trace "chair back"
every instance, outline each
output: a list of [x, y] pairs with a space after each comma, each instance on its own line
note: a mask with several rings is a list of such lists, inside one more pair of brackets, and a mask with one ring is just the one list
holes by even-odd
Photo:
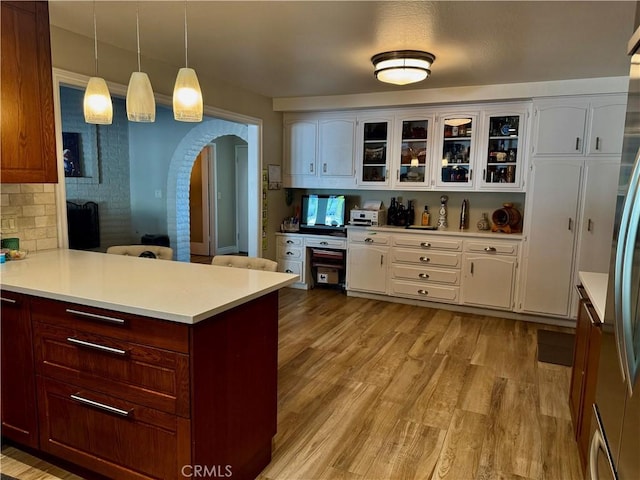
[[277, 272], [277, 262], [268, 259], [253, 257], [230, 255], [218, 255], [213, 257], [212, 261], [212, 265], [221, 266], [240, 268], [244, 268], [256, 270], [270, 271]]
[[173, 249], [169, 247], [150, 245], [124, 245], [120, 246], [114, 246], [108, 247], [106, 253], [109, 254], [113, 254], [142, 257], [151, 257], [148, 252], [151, 252], [156, 258], [166, 260], [173, 260]]

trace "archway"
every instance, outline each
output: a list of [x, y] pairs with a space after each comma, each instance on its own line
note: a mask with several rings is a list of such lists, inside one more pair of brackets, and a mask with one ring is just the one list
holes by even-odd
[[[167, 179], [167, 230], [171, 239], [178, 261], [190, 262], [190, 228], [189, 205], [189, 190], [191, 171], [196, 158], [200, 151], [208, 144], [219, 137], [227, 135], [235, 135], [249, 143], [249, 125], [230, 122], [225, 120], [215, 119], [204, 122], [193, 129], [182, 139], [172, 156]], [[251, 237], [250, 242], [255, 241]]]

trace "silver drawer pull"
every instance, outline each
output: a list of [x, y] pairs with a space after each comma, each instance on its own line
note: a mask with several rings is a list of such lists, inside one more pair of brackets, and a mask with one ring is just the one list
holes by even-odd
[[67, 341], [72, 344], [97, 350], [109, 353], [111, 353], [123, 356], [127, 354], [126, 350], [119, 349], [102, 345], [84, 341], [72, 337], [68, 337]]
[[485, 246], [484, 251], [489, 252], [495, 252], [498, 250], [494, 247], [486, 247]]
[[423, 279], [427, 279], [429, 278], [429, 274], [424, 273], [420, 273], [418, 276]]
[[375, 241], [372, 238], [368, 237], [364, 239], [364, 242], [368, 243], [372, 243]]
[[295, 255], [295, 253], [290, 251], [287, 251], [286, 254], [289, 255]]
[[113, 317], [109, 317], [107, 316], [80, 311], [72, 309], [66, 309], [66, 312], [71, 314], [80, 316], [92, 319], [121, 325], [125, 324], [125, 320]]
[[292, 244], [295, 242], [291, 240], [287, 240], [286, 243], [288, 244]]
[[430, 248], [431, 246], [432, 245], [428, 242], [421, 242], [420, 246], [424, 248]]
[[128, 411], [124, 410], [108, 405], [88, 399], [82, 397], [77, 394], [71, 394], [70, 398], [80, 403], [94, 407], [123, 417], [128, 417], [133, 410]]
[[320, 245], [328, 245], [330, 244], [326, 241], [322, 241], [321, 240]]
[[291, 269], [287, 269], [286, 271], [285, 269], [285, 273], [294, 273]]
[[421, 257], [418, 259], [422, 262], [423, 262], [427, 263], [430, 262], [430, 258], [428, 257], [423, 257], [425, 256]]
[[419, 289], [417, 292], [418, 294], [423, 295], [428, 295], [428, 291], [427, 291], [423, 289]]
[[17, 302], [16, 300], [5, 297], [0, 297], [0, 300], [3, 302], [12, 304], [16, 304]]

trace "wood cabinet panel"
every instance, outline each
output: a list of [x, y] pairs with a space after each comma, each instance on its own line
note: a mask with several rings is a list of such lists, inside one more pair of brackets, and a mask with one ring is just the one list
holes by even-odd
[[38, 446], [38, 432], [33, 353], [31, 337], [32, 333], [27, 300], [24, 296], [10, 292], [2, 291], [2, 298], [0, 320], [1, 344], [1, 401], [2, 435], [21, 444], [34, 448]]
[[1, 69], [2, 87], [0, 91], [2, 108], [1, 142], [2, 172], [2, 183], [57, 183], [57, 170], [51, 59], [50, 50], [48, 3], [43, 1], [31, 2], [12, 2], [2, 1], [1, 6]]
[[[180, 471], [182, 466], [190, 464], [188, 449], [180, 446], [189, 440], [189, 420], [91, 391], [38, 376], [38, 391], [41, 422], [41, 447], [43, 451], [59, 456], [111, 478], [127, 479], [160, 478], [181, 478]], [[107, 408], [117, 409], [107, 412]]]
[[52, 324], [61, 327], [76, 328], [88, 333], [107, 336], [113, 338], [188, 354], [188, 337], [189, 325], [149, 318], [141, 316], [81, 305], [34, 297], [31, 301], [31, 317], [33, 321]]
[[189, 359], [187, 355], [87, 333], [81, 330], [65, 328], [42, 323], [34, 322], [35, 354], [38, 372], [43, 375], [104, 393], [108, 393], [139, 404], [185, 417], [189, 417]]

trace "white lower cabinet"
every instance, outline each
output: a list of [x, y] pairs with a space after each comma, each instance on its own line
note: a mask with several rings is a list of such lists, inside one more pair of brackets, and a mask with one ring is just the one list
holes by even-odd
[[348, 230], [347, 275], [347, 289], [366, 292], [384, 294], [387, 289], [387, 269], [389, 245], [389, 235], [377, 232]]
[[506, 242], [497, 240], [472, 240], [464, 242], [464, 248], [462, 273], [462, 304], [509, 310], [514, 308], [515, 289], [517, 277], [516, 275], [518, 263], [519, 242]]
[[[505, 234], [474, 234], [469, 232], [421, 233], [392, 231], [381, 226], [380, 230], [366, 229], [349, 229], [348, 258], [348, 290], [354, 292], [385, 294], [393, 297], [513, 311], [515, 306], [517, 276], [521, 247], [520, 235], [515, 238]], [[505, 235], [512, 240], [502, 239]]]
[[391, 262], [391, 269], [389, 294], [395, 296], [413, 298], [439, 302], [459, 303], [460, 291], [460, 277], [462, 240], [454, 237], [443, 237], [432, 235], [397, 234], [392, 237]]
[[305, 284], [305, 271], [304, 267], [306, 254], [305, 253], [304, 241], [301, 236], [293, 234], [287, 235], [277, 234], [276, 238], [277, 244], [276, 251], [278, 267], [278, 271], [286, 273], [298, 274], [300, 278], [297, 284]]

